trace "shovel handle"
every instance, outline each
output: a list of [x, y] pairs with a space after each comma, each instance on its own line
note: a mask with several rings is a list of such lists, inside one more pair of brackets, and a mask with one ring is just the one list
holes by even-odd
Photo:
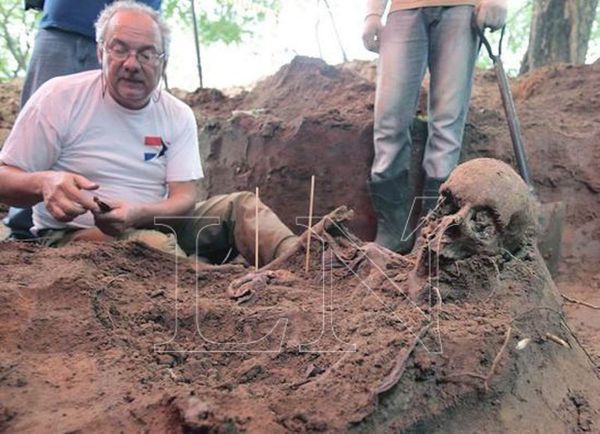
[[478, 27], [476, 27], [478, 33], [482, 44], [485, 46], [490, 58], [493, 62], [496, 76], [501, 95], [503, 105], [509, 128], [511, 138], [519, 173], [529, 188], [532, 193], [534, 193], [533, 186], [527, 161], [518, 117], [516, 112], [508, 78], [501, 59], [502, 44], [504, 35], [505, 27], [502, 27], [498, 50], [498, 54], [494, 54], [490, 43], [485, 36], [484, 31]]
[[481, 29], [479, 26], [475, 25], [475, 28], [477, 32], [481, 42], [485, 47], [491, 60], [495, 63], [501, 57], [502, 51], [503, 41], [506, 27], [504, 25], [500, 31], [500, 37], [498, 45], [498, 54], [494, 54], [490, 43], [488, 39], [486, 38], [484, 29]]

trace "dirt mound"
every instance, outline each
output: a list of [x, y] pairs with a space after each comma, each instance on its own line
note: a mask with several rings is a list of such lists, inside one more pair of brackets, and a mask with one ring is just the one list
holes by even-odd
[[[351, 71], [330, 66], [320, 60], [297, 57], [273, 76], [258, 84], [254, 90], [230, 100], [220, 94], [217, 104], [203, 102], [211, 99], [214, 92], [210, 90], [199, 91], [185, 98], [193, 107], [200, 122], [201, 152], [207, 176], [204, 185], [208, 195], [251, 189], [258, 185], [261, 189], [261, 197], [279, 213], [285, 223], [299, 232], [303, 229], [296, 225], [296, 217], [306, 216], [308, 211], [308, 193], [311, 175], [317, 175], [315, 214], [323, 216], [339, 205], [347, 205], [358, 210], [363, 210], [352, 224], [352, 228], [361, 238], [370, 239], [374, 231], [374, 218], [365, 186], [373, 153], [371, 143], [374, 86]], [[204, 101], [195, 106], [193, 101]], [[218, 105], [222, 107], [217, 112], [214, 108]]]
[[[599, 415], [597, 370], [600, 365], [600, 315], [582, 306], [566, 306], [567, 317], [595, 363], [595, 368], [566, 323], [557, 291], [531, 242], [514, 250], [454, 256], [438, 249], [461, 232], [440, 230], [440, 220], [431, 219], [423, 231], [438, 241], [404, 259], [333, 231], [321, 234], [322, 244], [315, 242], [310, 274], [303, 271], [303, 252], [298, 252], [270, 276], [257, 280], [253, 298], [239, 305], [226, 296], [227, 285], [249, 271], [240, 266], [200, 269], [135, 244], [98, 245], [85, 243], [55, 251], [21, 243], [2, 244], [0, 254], [0, 431], [204, 432], [238, 430], [255, 432], [312, 431], [502, 432], [530, 430], [592, 432]], [[307, 215], [310, 175], [317, 174], [316, 215], [324, 215], [343, 203], [356, 210], [356, 218], [346, 225], [364, 240], [373, 235], [374, 221], [365, 186], [372, 156], [373, 83], [369, 81], [369, 63], [338, 69], [315, 59], [298, 58], [249, 92], [231, 98], [209, 89], [179, 95], [192, 105], [198, 119], [201, 150], [207, 175], [204, 185], [206, 195], [261, 187], [261, 197], [300, 233], [295, 217]], [[553, 66], [512, 81], [535, 185], [543, 202], [566, 200], [569, 209], [559, 284], [561, 291], [599, 305], [600, 209], [598, 181], [599, 94], [600, 64], [588, 66]], [[511, 145], [493, 75], [486, 71], [477, 75], [462, 159], [496, 157], [513, 164]], [[3, 119], [7, 128], [18, 108], [17, 89], [9, 89]], [[473, 224], [486, 235], [495, 231], [493, 214], [483, 214]], [[441, 259], [435, 272], [423, 265], [428, 258]]]
[[22, 84], [20, 80], [15, 80], [13, 81], [0, 84], [0, 148], [1, 148], [15, 121], [20, 107], [20, 91]]
[[[590, 65], [557, 65], [540, 69], [511, 81], [512, 89], [523, 132], [526, 151], [533, 179], [541, 201], [545, 203], [563, 201], [567, 207], [567, 217], [563, 235], [562, 254], [557, 281], [560, 291], [571, 297], [600, 307], [600, 275], [599, 271], [600, 245], [600, 194], [598, 186], [600, 169], [600, 92], [597, 85], [600, 79], [600, 61]], [[504, 120], [499, 94], [493, 72], [477, 74], [463, 154], [468, 158], [475, 156], [489, 156], [502, 159], [515, 167], [510, 138]], [[576, 328], [579, 336], [592, 353], [600, 372], [600, 316], [597, 311], [571, 303], [566, 309], [569, 319]]]
[[[530, 245], [498, 257], [477, 254], [440, 266], [434, 288], [428, 280], [413, 299], [406, 296], [419, 256], [404, 257], [364, 244], [345, 231], [342, 220], [333, 217], [315, 228], [309, 273], [305, 272], [303, 247], [271, 269], [253, 277], [255, 285], [252, 298], [240, 304], [226, 296], [226, 288], [235, 278], [247, 281], [247, 270], [240, 266], [196, 268], [191, 260], [179, 260], [136, 244], [80, 244], [57, 250], [40, 248], [24, 243], [7, 243], [0, 252], [2, 286], [0, 290], [1, 426], [9, 431], [182, 432], [282, 432], [286, 431], [369, 432], [376, 430], [416, 432], [539, 430], [552, 426], [576, 432], [589, 431], [600, 415], [597, 391], [600, 381], [562, 316], [554, 288], [539, 256]], [[437, 227], [436, 219], [426, 224]]]
[[[200, 138], [207, 176], [205, 184], [206, 195], [261, 187], [263, 197], [281, 216], [288, 225], [296, 228], [296, 217], [306, 215], [308, 186], [311, 173], [317, 176], [317, 213], [322, 216], [343, 203], [359, 211], [351, 229], [363, 239], [373, 239], [375, 220], [365, 186], [372, 158], [372, 128], [374, 84], [365, 78], [372, 77], [373, 62], [357, 62], [340, 68], [327, 65], [320, 60], [298, 57], [273, 76], [258, 84], [254, 90], [231, 99], [221, 96], [214, 100], [212, 90], [199, 91], [185, 98], [194, 108], [200, 122]], [[585, 273], [596, 268], [595, 258], [600, 256], [599, 228], [593, 217], [600, 213], [597, 170], [600, 157], [597, 139], [600, 135], [599, 95], [594, 85], [600, 78], [599, 62], [593, 65], [578, 66], [560, 65], [537, 70], [512, 82], [533, 179], [542, 202], [565, 201], [568, 207], [568, 227], [565, 235], [564, 256], [567, 261], [586, 267]], [[494, 73], [487, 71], [477, 73], [461, 161], [480, 156], [498, 158], [516, 167]], [[593, 234], [593, 244], [581, 249], [582, 231]]]
[[[364, 62], [333, 68], [318, 60], [298, 58], [251, 91], [233, 99], [221, 98], [219, 113], [212, 104], [207, 111], [204, 104], [193, 105], [200, 122], [201, 151], [207, 174], [205, 185], [206, 195], [253, 188], [260, 185], [262, 198], [279, 213], [286, 224], [299, 233], [303, 228], [296, 225], [296, 217], [307, 215], [310, 174], [317, 175], [315, 214], [323, 215], [343, 203], [358, 211], [349, 228], [361, 238], [369, 241], [374, 236], [375, 219], [365, 185], [372, 159], [372, 131], [374, 84], [367, 78], [373, 78], [373, 62]], [[511, 81], [533, 180], [541, 201], [545, 203], [564, 201], [567, 207], [567, 222], [564, 231], [558, 282], [562, 292], [600, 306], [600, 275], [597, 270], [600, 253], [600, 207], [598, 184], [600, 121], [599, 96], [596, 84], [600, 81], [600, 61], [592, 65], [558, 65], [540, 69]], [[477, 71], [461, 160], [483, 157], [499, 158], [516, 168], [510, 138], [494, 73], [490, 71]], [[572, 306], [567, 309], [576, 323], [592, 326], [579, 328], [584, 340], [592, 348], [600, 348], [600, 320], [595, 312], [583, 307]], [[593, 351], [600, 365], [600, 350]], [[415, 143], [423, 144], [422, 134]]]
[[[600, 132], [600, 93], [595, 85], [600, 75], [600, 61], [592, 65], [560, 65], [547, 67], [518, 78], [511, 83], [523, 131], [527, 154], [536, 184], [542, 195], [549, 195], [548, 200], [560, 195], [567, 201], [572, 191], [581, 199], [583, 194], [598, 194], [600, 190], [597, 173], [600, 150], [597, 143]], [[495, 125], [486, 121], [493, 116], [501, 115], [499, 93], [494, 91], [495, 83], [488, 73], [479, 76], [473, 100], [472, 123], [479, 127], [487, 140], [474, 142], [473, 147], [510, 161], [512, 150], [508, 136], [495, 128], [505, 129], [503, 122]], [[572, 203], [570, 219], [581, 213], [581, 207]], [[494, 110], [485, 109], [486, 99]], [[579, 193], [580, 186], [586, 189]]]

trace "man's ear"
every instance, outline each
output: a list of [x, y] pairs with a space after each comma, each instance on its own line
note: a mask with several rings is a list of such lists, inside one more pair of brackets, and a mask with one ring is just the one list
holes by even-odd
[[103, 52], [102, 48], [100, 44], [98, 44], [96, 48], [97, 57], [98, 61], [99, 64], [102, 65], [102, 60]]

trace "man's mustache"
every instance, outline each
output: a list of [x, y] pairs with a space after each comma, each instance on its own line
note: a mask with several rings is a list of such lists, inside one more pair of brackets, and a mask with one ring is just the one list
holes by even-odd
[[140, 76], [136, 75], [121, 75], [117, 78], [139, 83], [143, 83], [144, 81]]

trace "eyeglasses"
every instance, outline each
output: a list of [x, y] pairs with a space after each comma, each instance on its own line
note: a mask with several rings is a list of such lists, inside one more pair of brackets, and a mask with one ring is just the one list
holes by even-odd
[[103, 50], [109, 54], [111, 58], [117, 61], [125, 61], [133, 53], [138, 62], [142, 65], [154, 66], [156, 65], [165, 58], [165, 53], [159, 53], [153, 48], [146, 48], [140, 51], [129, 48], [123, 45], [118, 44], [111, 47], [103, 46]]

